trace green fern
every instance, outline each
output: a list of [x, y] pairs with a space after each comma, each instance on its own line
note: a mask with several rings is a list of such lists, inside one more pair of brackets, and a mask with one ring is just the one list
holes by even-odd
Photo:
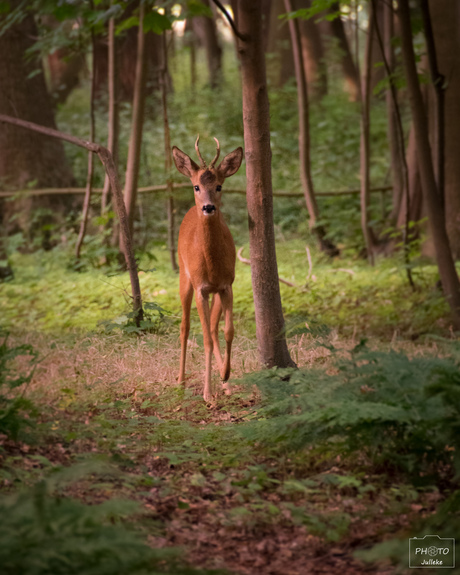
[[327, 443], [341, 453], [364, 452], [373, 464], [408, 473], [415, 483], [430, 481], [454, 465], [460, 471], [458, 455], [460, 451], [460, 372], [452, 359], [418, 357], [410, 359], [403, 353], [370, 351], [362, 345], [348, 361], [337, 362], [338, 375], [328, 375], [322, 370], [272, 369], [248, 376], [245, 380], [248, 385], [256, 385], [261, 393], [262, 404], [258, 410], [259, 419], [244, 426], [241, 431], [248, 438], [273, 447], [300, 449], [306, 446]]

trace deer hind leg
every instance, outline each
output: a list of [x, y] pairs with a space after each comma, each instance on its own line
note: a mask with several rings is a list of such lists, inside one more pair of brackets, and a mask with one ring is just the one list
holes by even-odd
[[226, 347], [225, 354], [221, 370], [221, 377], [224, 383], [225, 381], [224, 388], [226, 393], [230, 395], [231, 389], [228, 380], [230, 375], [231, 365], [231, 352], [234, 335], [233, 314], [233, 295], [232, 288], [230, 285], [226, 290], [220, 293], [221, 302], [225, 320], [225, 335]]
[[196, 292], [196, 302], [202, 326], [205, 355], [205, 379], [203, 396], [205, 401], [210, 402], [212, 398], [211, 381], [211, 369], [213, 346], [211, 331], [211, 321], [209, 303], [208, 294], [204, 294], [199, 288]]
[[193, 287], [189, 279], [185, 274], [181, 272], [180, 279], [180, 294], [182, 306], [182, 315], [180, 336], [181, 344], [181, 350], [180, 369], [178, 379], [178, 383], [185, 381], [185, 369], [187, 345], [190, 328], [190, 314], [193, 295]]
[[222, 369], [223, 362], [220, 350], [219, 339], [219, 324], [222, 312], [222, 305], [220, 297], [218, 293], [214, 293], [211, 305], [211, 332], [213, 343], [213, 349], [214, 353], [218, 366], [219, 373]]

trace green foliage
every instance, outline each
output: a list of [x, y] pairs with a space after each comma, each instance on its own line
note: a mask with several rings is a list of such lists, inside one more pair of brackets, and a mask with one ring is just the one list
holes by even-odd
[[262, 408], [258, 410], [261, 420], [245, 425], [244, 432], [247, 437], [268, 444], [274, 444], [276, 449], [292, 448], [298, 449], [323, 443], [339, 453], [365, 453], [373, 468], [406, 473], [416, 485], [451, 480], [453, 464], [460, 473], [459, 444], [460, 396], [460, 378], [458, 366], [454, 361], [444, 358], [408, 358], [404, 353], [369, 351], [364, 344], [353, 351], [351, 360], [337, 362], [338, 375], [329, 375], [317, 370], [299, 371], [274, 369], [247, 376], [247, 383], [258, 387], [263, 399]]
[[157, 334], [164, 331], [166, 315], [171, 314], [155, 302], [143, 302], [143, 314], [144, 318], [140, 321], [138, 327], [136, 320], [138, 313], [133, 311], [119, 317], [112, 321], [101, 321], [100, 325], [104, 326], [106, 332], [110, 333], [118, 329], [127, 334], [153, 333]]
[[[7, 335], [3, 334], [3, 340], [0, 345], [0, 433], [5, 434], [13, 439], [17, 439], [20, 433], [23, 429], [32, 425], [32, 421], [29, 416], [35, 412], [35, 407], [32, 402], [24, 397], [19, 391], [19, 387], [28, 385], [32, 378], [37, 357], [36, 353], [30, 345], [22, 345], [11, 347], [8, 344], [8, 339]], [[29, 358], [29, 363], [30, 369], [28, 373], [18, 373], [13, 361], [22, 356]]]
[[125, 518], [139, 510], [137, 504], [127, 501], [110, 500], [98, 505], [85, 505], [75, 500], [47, 493], [47, 484], [41, 481], [31, 490], [0, 499], [0, 511], [2, 518], [0, 529], [0, 563], [4, 575], [97, 575], [151, 575], [169, 573], [180, 575], [197, 574], [207, 572], [185, 567], [179, 560], [180, 555], [177, 549], [152, 549], [136, 533], [120, 523], [120, 519]]

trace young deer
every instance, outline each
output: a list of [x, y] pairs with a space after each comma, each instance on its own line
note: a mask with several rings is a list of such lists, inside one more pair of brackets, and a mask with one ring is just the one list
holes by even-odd
[[[202, 327], [205, 352], [205, 379], [203, 396], [206, 402], [211, 400], [211, 363], [213, 350], [215, 355], [222, 380], [227, 383], [230, 373], [230, 356], [234, 333], [232, 312], [233, 302], [232, 286], [235, 275], [235, 247], [232, 236], [220, 210], [223, 180], [236, 173], [242, 163], [243, 151], [241, 147], [228, 154], [216, 169], [215, 164], [220, 154], [220, 146], [216, 137], [217, 153], [208, 167], [199, 152], [199, 135], [194, 145], [200, 162], [200, 167], [187, 155], [175, 146], [172, 149], [175, 164], [179, 172], [190, 178], [194, 189], [196, 207], [192, 207], [185, 216], [179, 231], [178, 250], [180, 274], [180, 294], [183, 312], [181, 326], [181, 356], [178, 383], [185, 381], [185, 369], [187, 342], [190, 328], [190, 312], [194, 292]], [[223, 360], [220, 352], [218, 332], [219, 321], [223, 311], [225, 321], [225, 330], [226, 352]], [[209, 294], [214, 294], [209, 308]], [[224, 384], [226, 393], [230, 393], [229, 386]]]

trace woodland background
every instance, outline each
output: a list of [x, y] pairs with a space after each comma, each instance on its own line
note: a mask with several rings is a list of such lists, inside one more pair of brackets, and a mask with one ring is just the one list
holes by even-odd
[[[8, 573], [364, 573], [395, 573], [407, 570], [408, 538], [433, 533], [453, 538], [460, 528], [459, 453], [460, 378], [459, 369], [460, 286], [456, 264], [460, 254], [460, 4], [447, 0], [261, 0], [224, 3], [202, 0], [179, 1], [0, 1], [0, 328], [0, 509], [0, 562]], [[194, 197], [191, 188], [171, 163], [171, 144], [191, 155], [198, 132], [204, 158], [214, 157], [216, 136], [224, 154], [255, 139], [267, 142], [263, 151], [248, 153], [239, 172], [224, 185], [224, 213], [239, 251], [234, 289], [236, 341], [233, 364], [235, 394], [206, 407], [201, 398], [203, 359], [201, 327], [195, 309], [192, 313], [191, 360], [186, 386], [178, 386], [180, 306], [176, 258], [177, 230]], [[249, 265], [259, 231], [273, 243], [272, 273], [276, 290], [267, 298]], [[114, 184], [105, 173], [93, 141], [109, 148], [124, 196], [128, 231], [121, 227]], [[82, 139], [76, 144], [19, 127], [18, 119]], [[263, 350], [283, 344], [283, 351], [270, 364]], [[258, 96], [257, 122], [247, 106], [254, 94]]]

